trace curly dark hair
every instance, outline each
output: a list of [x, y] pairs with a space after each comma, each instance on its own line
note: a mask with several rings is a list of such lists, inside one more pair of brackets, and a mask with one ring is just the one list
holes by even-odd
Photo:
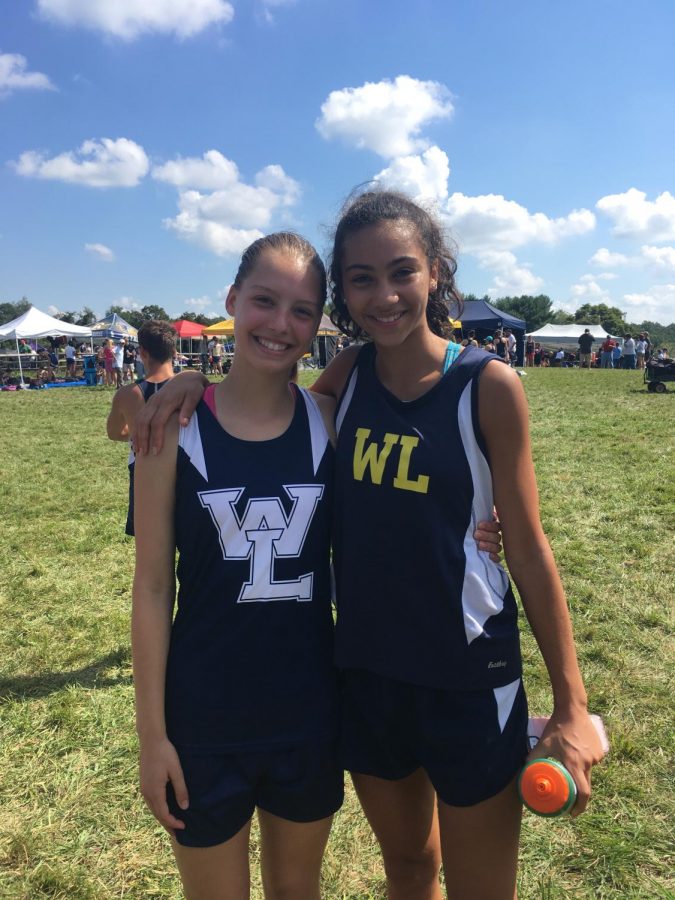
[[438, 268], [437, 287], [430, 293], [426, 311], [428, 326], [433, 333], [442, 337], [452, 337], [452, 328], [449, 322], [449, 310], [451, 306], [455, 317], [460, 316], [463, 306], [462, 299], [454, 281], [457, 265], [454, 247], [433, 215], [404, 194], [387, 190], [377, 189], [367, 191], [347, 201], [335, 230], [333, 248], [329, 263], [329, 284], [332, 302], [330, 317], [334, 324], [349, 337], [356, 339], [363, 337], [365, 332], [351, 319], [344, 297], [342, 270], [345, 238], [359, 230], [386, 221], [408, 221], [414, 226], [430, 266], [437, 262]]

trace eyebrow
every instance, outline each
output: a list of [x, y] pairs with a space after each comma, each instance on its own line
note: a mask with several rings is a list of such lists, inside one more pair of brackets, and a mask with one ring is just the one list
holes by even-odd
[[[392, 267], [404, 262], [417, 263], [420, 261], [415, 257], [407, 256], [402, 256], [396, 258], [388, 263], [386, 267]], [[349, 271], [356, 268], [372, 271], [375, 267], [364, 263], [354, 263], [346, 267], [345, 271]]]
[[[251, 287], [252, 289], [265, 292], [276, 297], [280, 296], [278, 292], [271, 288], [267, 286], [258, 284], [252, 284]], [[304, 304], [308, 306], [315, 306], [314, 302], [304, 298], [295, 298], [292, 302]]]

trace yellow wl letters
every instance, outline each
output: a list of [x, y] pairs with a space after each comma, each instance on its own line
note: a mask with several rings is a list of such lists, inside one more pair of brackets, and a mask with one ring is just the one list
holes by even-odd
[[368, 469], [370, 470], [370, 478], [373, 484], [381, 485], [385, 466], [394, 445], [400, 444], [401, 448], [397, 473], [393, 481], [393, 486], [398, 489], [422, 493], [428, 493], [429, 476], [421, 475], [412, 481], [409, 476], [412, 451], [419, 443], [418, 437], [388, 433], [384, 434], [384, 447], [380, 448], [376, 442], [370, 442], [366, 447], [366, 441], [371, 433], [371, 429], [359, 428], [356, 432], [356, 437], [353, 460], [353, 471], [355, 480], [362, 481]]

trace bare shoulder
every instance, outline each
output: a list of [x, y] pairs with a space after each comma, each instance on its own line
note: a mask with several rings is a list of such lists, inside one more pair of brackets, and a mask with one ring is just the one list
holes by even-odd
[[312, 391], [334, 398], [335, 400], [339, 399], [350, 372], [353, 367], [361, 349], [361, 345], [350, 345], [349, 347], [341, 351], [329, 364], [312, 386]]
[[490, 360], [481, 373], [479, 383], [479, 415], [480, 427], [489, 445], [494, 442], [495, 446], [504, 447], [507, 442], [519, 443], [527, 437], [529, 416], [526, 396], [518, 374], [510, 367], [498, 360]]

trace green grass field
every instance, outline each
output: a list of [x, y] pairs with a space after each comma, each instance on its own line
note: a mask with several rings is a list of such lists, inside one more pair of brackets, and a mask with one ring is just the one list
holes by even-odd
[[[133, 547], [123, 535], [127, 485], [124, 446], [106, 440], [104, 425], [112, 394], [101, 387], [0, 394], [0, 560], [0, 898], [179, 898], [180, 892], [165, 834], [147, 813], [137, 791], [129, 633]], [[540, 482], [542, 514], [568, 592], [591, 709], [604, 716], [612, 746], [611, 756], [594, 772], [594, 794], [588, 813], [575, 821], [548, 821], [525, 815], [519, 890], [520, 898], [675, 898], [673, 846], [673, 632], [675, 488], [675, 390], [661, 396], [646, 393], [638, 372], [533, 370], [524, 379], [531, 406], [534, 453]], [[344, 808], [337, 816], [324, 867], [324, 896], [329, 900], [384, 898], [382, 868], [374, 841], [350, 790]], [[542, 663], [524, 625], [525, 673], [533, 713], [551, 708]], [[252, 896], [262, 897], [256, 872]]]

